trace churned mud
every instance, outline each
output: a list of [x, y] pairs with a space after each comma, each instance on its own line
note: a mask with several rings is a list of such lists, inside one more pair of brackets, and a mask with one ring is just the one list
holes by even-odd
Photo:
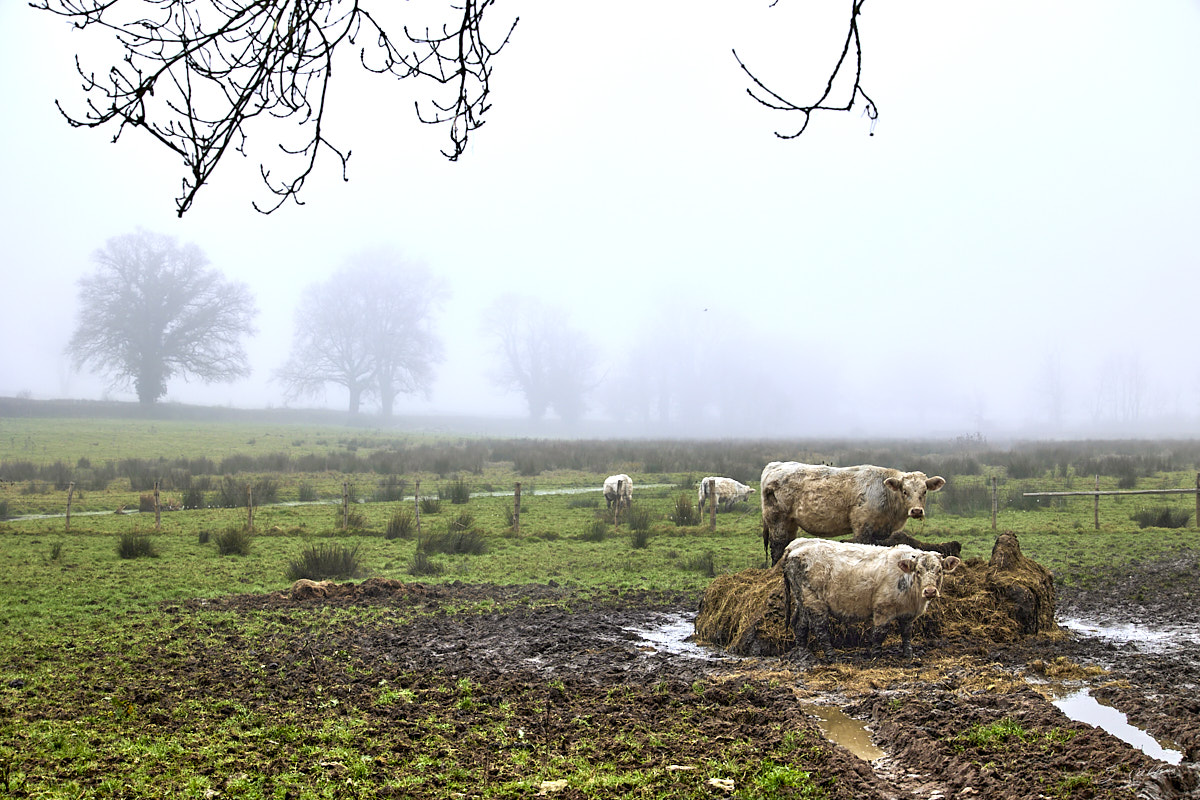
[[[610, 758], [620, 761], [620, 730], [653, 721], [658, 703], [689, 694], [685, 687], [701, 686], [705, 713], [696, 715], [690, 746], [661, 754], [664, 765], [695, 765], [721, 756], [722, 742], [745, 735], [769, 744], [784, 730], [804, 731], [824, 745], [804, 751], [799, 766], [821, 775], [828, 797], [883, 798], [1200, 797], [1200, 649], [1186, 635], [1200, 629], [1196, 560], [1189, 557], [1143, 565], [1139, 573], [1093, 577], [1087, 590], [1058, 589], [1059, 617], [1072, 623], [1051, 635], [1019, 636], [1004, 642], [958, 637], [920, 639], [915, 662], [900, 661], [896, 642], [875, 662], [850, 646], [836, 662], [803, 668], [785, 656], [737, 657], [690, 640], [699, 598], [650, 592], [583, 596], [557, 585], [509, 587], [469, 585], [425, 586], [387, 581], [296, 588], [292, 593], [228, 598], [217, 605], [247, 611], [311, 606], [421, 610], [392, 625], [376, 622], [345, 630], [345, 640], [320, 642], [320, 652], [353, 652], [357, 659], [441, 681], [469, 678], [497, 696], [523, 697], [558, 685], [554, 721], [604, 716]], [[1058, 706], [1072, 694], [1114, 710], [1132, 728], [1162, 745], [1152, 754], [1106, 730], [1101, 721], [1073, 719]], [[310, 647], [299, 651], [289, 684], [304, 692], [299, 673], [318, 668]], [[563, 722], [559, 736], [583, 735]], [[529, 730], [551, 723], [529, 719]]]
[[[253, 706], [297, 704], [368, 716], [363, 729], [379, 739], [378, 764], [408, 763], [425, 745], [430, 714], [455, 727], [453, 757], [463, 767], [498, 782], [506, 778], [496, 736], [475, 735], [482, 723], [508, 730], [505, 748], [529, 747], [531, 763], [585, 745], [592, 763], [627, 764], [636, 738], [638, 769], [668, 769], [686, 793], [720, 797], [739, 793], [738, 783], [704, 782], [732, 747], [748, 741], [774, 754], [790, 731], [808, 742], [791, 756], [829, 798], [1200, 798], [1200, 649], [1181, 636], [1200, 625], [1195, 558], [1144, 564], [1140, 575], [1094, 576], [1086, 590], [1058, 590], [1059, 617], [1072, 625], [1051, 635], [1022, 635], [1003, 642], [924, 631], [913, 663], [900, 660], [893, 640], [878, 661], [849, 646], [835, 662], [804, 667], [785, 655], [737, 656], [691, 641], [699, 596], [656, 592], [586, 593], [562, 586], [429, 585], [374, 579], [358, 583], [298, 585], [288, 592], [191, 602], [167, 607], [178, 636], [196, 636], [188, 647], [145, 653], [145, 681], [129, 687], [126, 701], [142, 710], [138, 722], [161, 733], [181, 724], [173, 705], [194, 694]], [[1128, 725], [1162, 743], [1157, 755], [1060, 710], [1061, 698], [1079, 693], [1122, 714]], [[85, 706], [111, 690], [98, 675], [81, 677], [78, 703]], [[470, 703], [419, 704], [466, 681], [472, 688]], [[688, 734], [661, 746], [646, 732], [677, 725], [686, 718]], [[381, 687], [401, 684], [416, 701], [381, 705]], [[544, 788], [544, 793], [567, 798], [583, 796], [569, 785]], [[253, 635], [242, 633], [252, 618], [259, 626]], [[311, 613], [326, 619], [318, 633]]]

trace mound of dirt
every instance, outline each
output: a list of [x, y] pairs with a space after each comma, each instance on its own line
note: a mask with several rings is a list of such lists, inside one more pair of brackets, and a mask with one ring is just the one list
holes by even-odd
[[[971, 559], [943, 579], [942, 596], [917, 623], [917, 633], [927, 639], [940, 638], [1008, 643], [1031, 634], [1059, 635], [1060, 631], [1054, 621], [1055, 594], [1051, 572], [1022, 554], [1016, 534], [1005, 533], [997, 538], [990, 560]], [[740, 655], [780, 655], [795, 647], [794, 636], [787, 623], [787, 613], [782, 568], [777, 565], [770, 569], [752, 569], [716, 578], [702, 597], [695, 625], [697, 639]], [[869, 623], [843, 623], [833, 620], [830, 627], [834, 645], [841, 648], [864, 646], [870, 631]]]

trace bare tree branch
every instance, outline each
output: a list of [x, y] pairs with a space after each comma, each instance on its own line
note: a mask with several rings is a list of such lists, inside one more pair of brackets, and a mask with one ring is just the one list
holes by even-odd
[[517, 22], [510, 24], [497, 46], [484, 43], [485, 13], [494, 0], [463, 0], [461, 6], [447, 5], [455, 18], [436, 33], [413, 34], [403, 27], [403, 48], [361, 4], [366, 0], [34, 0], [29, 5], [67, 18], [78, 28], [95, 27], [113, 32], [124, 56], [102, 76], [87, 71], [77, 56], [76, 65], [86, 99], [83, 113], [70, 113], [58, 102], [59, 111], [75, 127], [116, 126], [115, 143], [127, 127], [140, 128], [183, 159], [186, 172], [176, 204], [180, 217], [192, 206], [200, 189], [209, 183], [218, 164], [230, 150], [246, 155], [247, 129], [253, 121], [290, 120], [296, 128], [294, 145], [279, 136], [282, 166], [260, 163], [260, 175], [276, 202], [255, 209], [269, 214], [290, 199], [300, 204], [299, 195], [322, 150], [333, 154], [340, 162], [344, 180], [350, 154], [327, 139], [323, 124], [330, 90], [335, 52], [362, 37], [374, 45], [360, 47], [359, 61], [371, 71], [401, 79], [418, 76], [449, 88], [454, 96], [445, 103], [433, 98], [431, 115], [416, 111], [421, 122], [449, 125], [451, 146], [442, 152], [453, 161], [463, 152], [471, 133], [483, 125], [490, 90], [491, 60], [506, 45]]
[[[804, 121], [794, 133], [775, 132], [777, 137], [785, 139], [797, 138], [806, 130], [814, 111], [851, 111], [856, 100], [861, 97], [865, 104], [864, 112], [871, 121], [871, 136], [878, 116], [878, 108], [861, 87], [862, 67], [862, 50], [858, 21], [865, 0], [852, 0], [847, 35], [840, 55], [832, 70], [823, 92], [815, 102], [807, 104], [798, 103], [787, 99], [769, 88], [751, 71], [734, 50], [733, 54], [739, 65], [754, 84], [746, 90], [749, 95], [762, 105], [775, 110], [801, 112]], [[829, 105], [835, 82], [846, 66], [851, 53], [853, 47], [854, 81], [848, 100], [842, 105]]]

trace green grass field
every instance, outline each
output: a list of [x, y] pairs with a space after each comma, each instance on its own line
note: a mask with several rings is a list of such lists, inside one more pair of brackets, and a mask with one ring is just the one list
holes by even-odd
[[[136, 681], [121, 673], [129, 653], [172, 652], [184, 641], [202, 641], [236, 625], [239, 636], [270, 638], [272, 619], [199, 613], [184, 636], [174, 608], [185, 601], [278, 591], [290, 586], [289, 567], [314, 545], [334, 545], [356, 553], [362, 578], [373, 576], [405, 581], [510, 584], [555, 582], [587, 593], [655, 589], [701, 594], [714, 575], [763, 565], [758, 502], [719, 515], [715, 532], [702, 523], [678, 527], [671, 518], [681, 495], [694, 505], [696, 480], [769, 453], [808, 460], [808, 451], [783, 445], [723, 443], [671, 444], [665, 456], [645, 444], [486, 441], [322, 426], [81, 419], [0, 419], [0, 505], [8, 521], [0, 523], [0, 623], [5, 645], [0, 660], [0, 690], [6, 712], [0, 726], [0, 796], [204, 797], [209, 781], [179, 764], [181, 752], [201, 752], [193, 761], [235, 765], [237, 748], [230, 736], [289, 736], [287, 725], [249, 719], [236, 709], [215, 716], [206, 708], [179, 709], [195, 715], [195, 728], [185, 741], [122, 736], [122, 685]], [[1128, 564], [1200, 549], [1194, 517], [1184, 528], [1141, 528], [1132, 518], [1136, 511], [1166, 506], [1186, 513], [1196, 505], [1193, 495], [1105, 497], [1100, 500], [1100, 531], [1093, 528], [1093, 500], [1085, 497], [1036, 502], [1020, 497], [1023, 491], [1091, 489], [1095, 478], [1068, 469], [1017, 480], [984, 456], [975, 475], [944, 474], [960, 494], [938, 498], [926, 519], [905, 529], [919, 540], [961, 540], [965, 558], [989, 556], [995, 537], [990, 514], [990, 479], [998, 475], [1002, 501], [996, 530], [1016, 532], [1025, 551], [1067, 583]], [[389, 520], [399, 509], [415, 509], [412, 493], [418, 479], [427, 498], [461, 479], [482, 496], [421, 514], [422, 536], [445, 533], [466, 512], [483, 553], [426, 555], [437, 571], [417, 574], [419, 538], [386, 538]], [[221, 534], [247, 525], [246, 507], [210, 507], [162, 512], [158, 531], [153, 513], [113, 513], [139, 507], [150, 475], [163, 482], [163, 502], [179, 500], [189, 489], [214, 499], [225, 482], [274, 481], [277, 502], [256, 507], [247, 551], [223, 556], [215, 542]], [[31, 762], [72, 759], [94, 771], [109, 762], [132, 765], [100, 786], [39, 784]], [[606, 518], [600, 487], [606, 473], [630, 473], [641, 531], [627, 519], [615, 526]], [[85, 660], [111, 688], [112, 708], [80, 710], [78, 718], [62, 718]], [[323, 754], [334, 748], [350, 762], [356, 757], [354, 719], [322, 712], [315, 715]], [[1172, 468], [1136, 477], [1135, 488], [1194, 487], [1195, 463], [1172, 463]], [[117, 550], [123, 536], [146, 540], [155, 555], [124, 559]], [[354, 525], [341, 529], [342, 484], [352, 485]], [[371, 786], [341, 793], [334, 784], [323, 784], [311, 796], [371, 796]], [[517, 481], [523, 490], [519, 532], [508, 522]], [[316, 631], [343, 613], [314, 610], [308, 622]], [[371, 465], [393, 467], [405, 459], [415, 467], [410, 472], [370, 471]], [[64, 517], [69, 483], [75, 482], [69, 531]], [[244, 792], [225, 790], [230, 796], [258, 797], [248, 780]], [[1102, 488], [1116, 488], [1119, 476], [1101, 475]], [[315, 459], [328, 459], [328, 469], [311, 469]], [[374, 500], [391, 487], [393, 500]], [[246, 464], [254, 471], [221, 471]]]

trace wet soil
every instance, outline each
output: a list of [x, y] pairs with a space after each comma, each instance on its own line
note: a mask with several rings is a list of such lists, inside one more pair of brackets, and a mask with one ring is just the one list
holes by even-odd
[[[670, 770], [680, 780], [680, 795], [719, 797], [745, 791], [745, 784], [704, 784], [713, 766], [734, 754], [788, 755], [831, 798], [1200, 798], [1200, 655], [1195, 647], [1155, 647], [1071, 631], [999, 644], [982, 641], [917, 641], [918, 660], [902, 662], [894, 640], [877, 661], [846, 651], [836, 663], [803, 667], [784, 657], [734, 657], [683, 642], [700, 597], [659, 592], [589, 593], [558, 585], [428, 585], [373, 579], [366, 582], [300, 587], [290, 592], [190, 602], [170, 607], [175, 639], [192, 637], [187, 648], [167, 645], [146, 654], [148, 681], [127, 691], [146, 725], [167, 729], [180, 724], [173, 708], [186, 695], [210, 695], [246, 705], [303, 706], [365, 717], [363, 734], [378, 737], [377, 763], [403, 763], [431, 744], [426, 727], [437, 703], [458, 763], [500, 784], [523, 746], [533, 761], [585, 749], [591, 762]], [[1200, 628], [1196, 559], [1190, 556], [1149, 564], [1127, 574], [1090, 576], [1085, 589], [1059, 588], [1059, 615], [1097, 623]], [[1096, 727], [1067, 718], [1051, 701], [1059, 694], [1081, 688], [1125, 713], [1130, 721], [1183, 754], [1180, 765], [1157, 760]], [[864, 724], [884, 756], [869, 762], [825, 738], [806, 704], [834, 705]], [[114, 690], [98, 674], [80, 682], [80, 704]], [[381, 685], [407, 691], [409, 703], [380, 705]], [[474, 733], [490, 724], [510, 732], [504, 742]], [[802, 734], [805, 747], [788, 750], [788, 735]], [[553, 793], [564, 798], [584, 796], [569, 786]], [[242, 633], [249, 618], [258, 621], [253, 636]], [[463, 685], [472, 687], [469, 702], [462, 702]], [[687, 719], [684, 735], [669, 734]]]

